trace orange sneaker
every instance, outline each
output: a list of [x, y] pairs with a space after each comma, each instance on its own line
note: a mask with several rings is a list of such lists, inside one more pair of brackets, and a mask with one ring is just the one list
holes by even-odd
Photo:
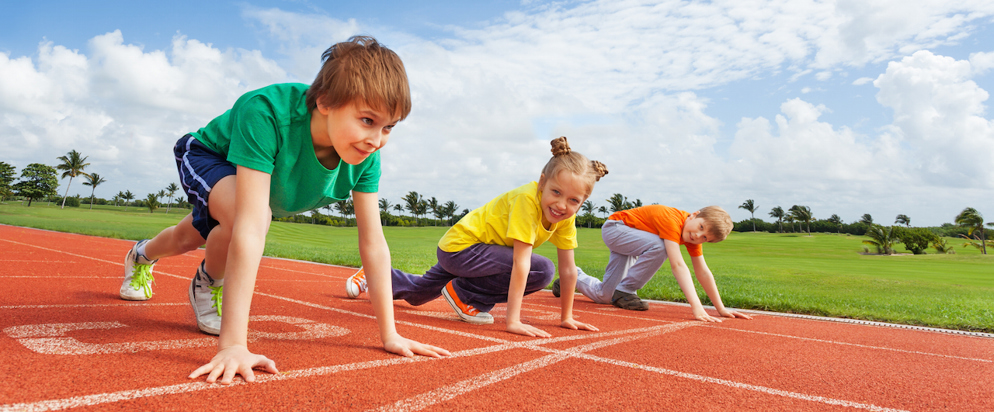
[[463, 303], [457, 295], [450, 281], [442, 291], [442, 295], [448, 303], [462, 320], [474, 324], [492, 324], [494, 320], [493, 316], [486, 312], [481, 312], [472, 306]]
[[346, 282], [346, 290], [348, 297], [354, 299], [367, 290], [367, 285], [364, 274], [364, 270], [361, 266], [357, 272], [348, 278]]

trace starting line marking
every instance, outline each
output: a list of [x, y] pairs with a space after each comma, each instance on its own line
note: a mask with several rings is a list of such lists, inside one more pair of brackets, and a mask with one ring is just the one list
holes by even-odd
[[[191, 339], [137, 342], [103, 343], [86, 343], [64, 335], [70, 332], [80, 330], [103, 330], [129, 327], [121, 322], [82, 322], [80, 323], [57, 323], [14, 326], [5, 328], [3, 332], [34, 352], [51, 355], [85, 355], [129, 353], [144, 351], [184, 349], [213, 346], [217, 344], [217, 337]], [[263, 315], [249, 317], [251, 322], [280, 322], [296, 326], [304, 330], [296, 332], [266, 332], [250, 330], [248, 336], [249, 341], [261, 339], [286, 340], [309, 340], [343, 336], [350, 333], [349, 329], [300, 318], [284, 316]]]

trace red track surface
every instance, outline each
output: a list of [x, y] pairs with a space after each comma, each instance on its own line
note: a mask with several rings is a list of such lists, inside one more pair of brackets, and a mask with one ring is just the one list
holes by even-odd
[[203, 251], [161, 260], [155, 267], [155, 296], [148, 302], [127, 302], [118, 298], [123, 257], [133, 242], [43, 231], [0, 225], [0, 392], [0, 410], [53, 410], [70, 408], [148, 410], [340, 409], [371, 410], [835, 410], [854, 408], [876, 410], [994, 410], [994, 339], [910, 330], [760, 315], [752, 321], [728, 320], [718, 325], [695, 322], [686, 307], [654, 304], [648, 312], [623, 311], [578, 297], [575, 310], [577, 317], [602, 329], [599, 333], [572, 331], [558, 328], [558, 300], [545, 291], [525, 298], [523, 319], [553, 334], [549, 340], [520, 337], [502, 331], [504, 306], [495, 307], [496, 325], [476, 326], [460, 322], [441, 299], [417, 308], [396, 301], [397, 326], [402, 335], [450, 349], [455, 356], [446, 359], [404, 358], [382, 351], [368, 299], [347, 300], [343, 284], [353, 269], [286, 260], [263, 259], [252, 309], [254, 338], [250, 348], [275, 360], [282, 374], [258, 374], [258, 383], [223, 386], [185, 377], [215, 354], [216, 338], [198, 332], [185, 292]]

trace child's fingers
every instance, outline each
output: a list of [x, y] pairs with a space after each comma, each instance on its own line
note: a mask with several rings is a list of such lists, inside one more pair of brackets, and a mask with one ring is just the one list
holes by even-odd
[[212, 370], [214, 366], [211, 362], [207, 364], [203, 365], [191, 373], [188, 377], [190, 379], [196, 378], [203, 375], [208, 373]]
[[257, 363], [257, 366], [261, 366], [268, 372], [274, 374], [278, 374], [279, 372], [274, 361], [267, 358], [264, 355], [263, 358], [264, 360], [261, 365]]
[[432, 352], [434, 357], [451, 356], [451, 353], [447, 350], [443, 348], [433, 346], [429, 345], [424, 345], [427, 346]]
[[224, 371], [223, 365], [218, 365], [214, 366], [206, 380], [209, 383], [215, 383], [220, 376], [221, 376]]
[[598, 331], [600, 330], [596, 327], [590, 324], [580, 324], [582, 325], [582, 329], [590, 331]]

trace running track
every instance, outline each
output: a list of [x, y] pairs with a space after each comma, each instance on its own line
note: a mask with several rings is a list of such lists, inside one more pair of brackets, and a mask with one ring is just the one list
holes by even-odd
[[578, 297], [574, 311], [579, 319], [599, 326], [600, 332], [569, 331], [558, 327], [558, 299], [544, 291], [525, 298], [523, 319], [553, 334], [549, 340], [521, 337], [502, 331], [504, 306], [495, 307], [496, 325], [476, 326], [460, 322], [441, 299], [417, 308], [397, 300], [395, 308], [400, 334], [449, 349], [455, 355], [447, 359], [403, 358], [382, 351], [368, 299], [347, 300], [342, 285], [353, 269], [278, 259], [263, 259], [254, 300], [251, 349], [276, 360], [280, 375], [258, 374], [258, 383], [224, 386], [185, 378], [191, 371], [214, 356], [217, 338], [198, 332], [185, 291], [203, 251], [161, 260], [155, 268], [155, 296], [148, 302], [128, 302], [118, 299], [123, 257], [132, 242], [0, 225], [0, 410], [198, 410], [293, 409], [422, 410], [994, 410], [994, 338], [758, 314], [753, 321], [731, 320], [712, 325], [693, 321], [687, 307], [653, 303], [649, 312], [627, 312]]

